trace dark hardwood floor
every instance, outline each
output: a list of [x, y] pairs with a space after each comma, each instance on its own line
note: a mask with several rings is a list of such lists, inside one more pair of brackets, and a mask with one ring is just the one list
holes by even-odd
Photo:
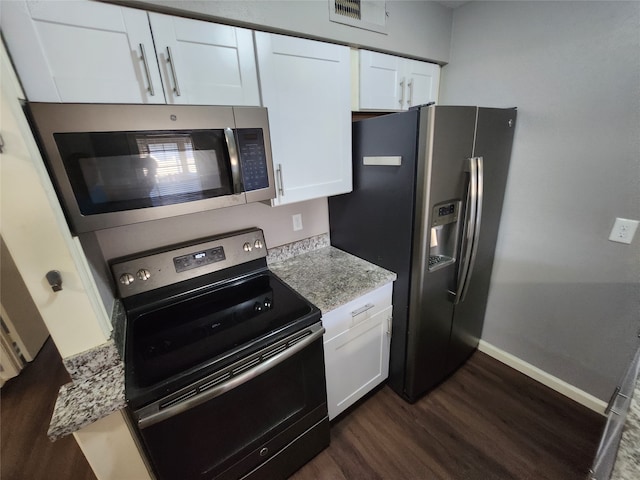
[[[331, 445], [295, 474], [291, 480], [323, 479], [342, 480], [368, 479], [413, 480], [497, 480], [512, 479], [559, 480], [584, 479], [594, 456], [605, 419], [478, 351], [455, 375], [413, 405], [406, 403], [387, 387], [381, 388], [332, 424]], [[0, 478], [4, 480], [22, 479], [91, 480], [96, 479], [72, 436], [51, 443], [45, 435], [59, 386], [69, 380], [53, 343], [49, 340], [35, 361], [19, 376], [9, 381], [1, 390], [1, 441]]]
[[35, 359], [18, 376], [11, 379], [0, 389], [0, 479], [5, 480], [95, 480], [95, 476], [72, 435], [64, 437], [54, 442], [50, 441], [46, 434], [57, 395], [60, 386], [70, 381], [53, 341], [49, 338]]
[[385, 386], [334, 423], [331, 430], [331, 445], [295, 474], [292, 480], [323, 479], [343, 480], [364, 479], [407, 479], [498, 480], [515, 479], [584, 480], [595, 454], [605, 421], [604, 417], [577, 404], [480, 352], [476, 352], [466, 365], [440, 386], [411, 406]]

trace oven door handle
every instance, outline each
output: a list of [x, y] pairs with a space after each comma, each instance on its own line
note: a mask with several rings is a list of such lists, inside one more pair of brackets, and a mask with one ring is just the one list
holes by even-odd
[[315, 325], [309, 328], [312, 333], [280, 353], [269, 358], [263, 361], [253, 368], [234, 376], [226, 382], [185, 399], [183, 402], [177, 403], [167, 408], [147, 414], [141, 413], [138, 418], [137, 422], [140, 429], [144, 429], [165, 420], [191, 409], [201, 404], [219, 396], [255, 378], [273, 368], [304, 349], [323, 335], [326, 330], [320, 325]]

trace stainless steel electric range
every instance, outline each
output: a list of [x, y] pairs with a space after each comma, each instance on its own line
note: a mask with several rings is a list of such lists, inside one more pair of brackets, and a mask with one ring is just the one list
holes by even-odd
[[156, 476], [160, 479], [275, 479], [287, 477], [329, 444], [329, 432], [320, 311], [284, 283], [267, 268], [265, 240], [261, 230], [255, 228], [200, 240], [113, 261], [110, 266], [127, 315], [125, 335], [125, 380], [128, 411]]

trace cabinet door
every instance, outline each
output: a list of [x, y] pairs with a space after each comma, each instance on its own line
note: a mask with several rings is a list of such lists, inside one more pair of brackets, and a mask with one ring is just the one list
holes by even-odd
[[349, 47], [261, 32], [255, 32], [255, 38], [263, 105], [268, 108], [273, 158], [278, 184], [278, 196], [273, 202], [275, 206], [349, 192], [352, 188], [351, 161], [350, 61]]
[[347, 330], [328, 341], [324, 343], [329, 418], [333, 419], [343, 411], [388, 377], [389, 363], [390, 330], [392, 307], [388, 307], [382, 311], [357, 323]]
[[621, 478], [614, 469], [621, 440], [626, 433], [623, 433], [631, 403], [638, 401], [633, 396], [640, 373], [640, 348], [638, 348], [619, 386], [615, 391], [609, 403], [608, 410], [608, 417], [594, 461], [590, 471], [590, 480], [605, 480], [611, 478]]
[[437, 101], [439, 83], [440, 67], [435, 64], [364, 50], [360, 50], [360, 91], [359, 95], [360, 109], [365, 110], [406, 110], [412, 106]]
[[96, 2], [62, 1], [10, 1], [2, 4], [2, 30], [17, 70], [30, 101], [106, 103], [165, 103], [146, 12], [128, 8]]
[[167, 103], [184, 104], [234, 105], [260, 105], [252, 32], [250, 30], [196, 20], [153, 13], [148, 13], [164, 86]]
[[403, 108], [407, 109], [412, 106], [425, 104], [431, 102], [436, 102], [438, 97], [440, 69], [439, 65], [425, 62], [410, 60], [406, 60], [405, 69], [405, 77], [407, 80], [407, 91], [405, 104]]
[[394, 56], [360, 49], [360, 91], [359, 95], [360, 109], [385, 110], [402, 110], [407, 92], [407, 84], [402, 72], [402, 63], [404, 59]]

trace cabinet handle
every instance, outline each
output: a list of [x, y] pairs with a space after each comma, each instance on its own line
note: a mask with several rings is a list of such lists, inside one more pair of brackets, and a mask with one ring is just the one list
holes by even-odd
[[171, 50], [171, 48], [167, 45], [167, 63], [169, 64], [171, 71], [174, 84], [173, 90], [177, 96], [181, 96], [177, 75], [175, 62]]
[[619, 394], [621, 390], [621, 386], [616, 386], [615, 390], [614, 391], [611, 396], [604, 413], [605, 413], [606, 416], [612, 409], [613, 405]]
[[224, 128], [224, 134], [230, 161], [233, 186], [233, 193], [238, 194], [242, 192], [242, 180], [239, 162], [239, 158], [233, 129], [229, 128]]
[[354, 317], [359, 315], [375, 307], [375, 304], [371, 304], [369, 303], [351, 312], [351, 316]]
[[390, 314], [387, 320], [387, 334], [390, 338], [392, 335], [392, 319], [394, 318]]
[[399, 85], [400, 85], [401, 89], [401, 95], [399, 101], [400, 107], [402, 108], [404, 102], [405, 86], [405, 78], [403, 77]]
[[277, 180], [278, 184], [278, 192], [280, 196], [284, 196], [285, 194], [283, 182], [282, 171], [282, 165], [278, 164], [276, 171]]
[[413, 91], [413, 84], [414, 80], [412, 78], [408, 83], [409, 94], [409, 98], [407, 101], [407, 106], [411, 106], [412, 105]]
[[149, 92], [150, 96], [154, 96], [155, 94], [154, 88], [152, 82], [148, 63], [144, 46], [141, 42], [139, 45], [141, 52], [141, 59], [142, 59], [149, 87], [147, 89]]

